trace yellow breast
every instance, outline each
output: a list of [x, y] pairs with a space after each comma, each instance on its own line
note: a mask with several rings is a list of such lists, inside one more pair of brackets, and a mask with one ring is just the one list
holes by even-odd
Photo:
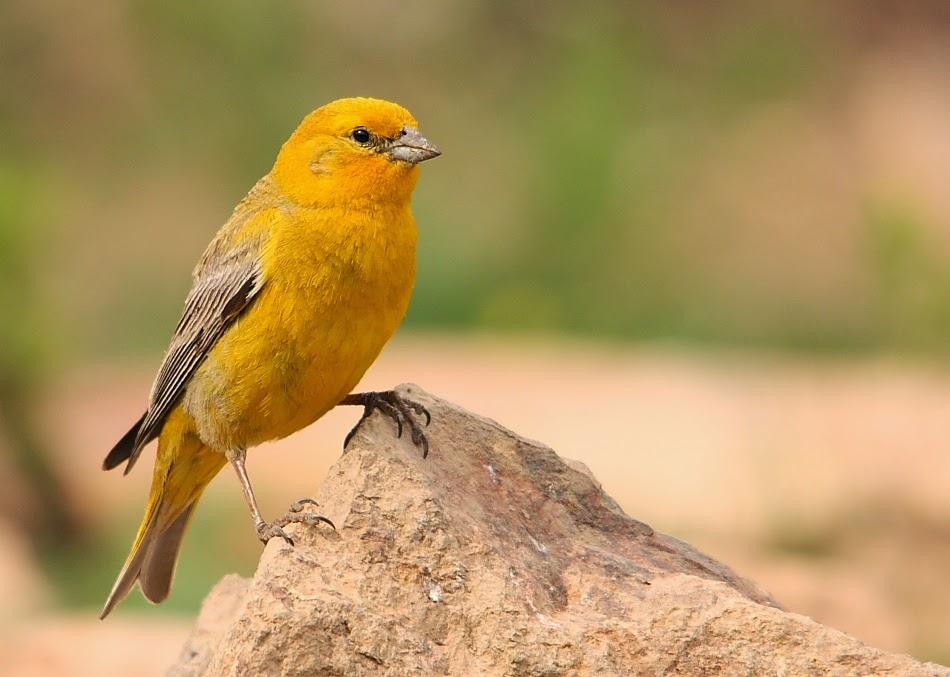
[[322, 209], [277, 211], [271, 217], [262, 257], [265, 284], [259, 295], [212, 350], [189, 384], [184, 404], [205, 444], [220, 449], [247, 447], [290, 434], [315, 421], [352, 390], [398, 326], [407, 310], [415, 276], [416, 226], [407, 203], [388, 209], [369, 209], [359, 212]]

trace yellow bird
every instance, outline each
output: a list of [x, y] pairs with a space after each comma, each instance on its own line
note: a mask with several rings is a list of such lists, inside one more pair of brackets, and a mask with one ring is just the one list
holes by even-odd
[[368, 97], [336, 100], [310, 113], [281, 148], [272, 169], [253, 187], [209, 245], [193, 273], [194, 283], [151, 392], [146, 412], [110, 452], [102, 465], [107, 471], [126, 461], [128, 474], [146, 444], [158, 437], [158, 449], [145, 513], [130, 552], [100, 615], [103, 619], [138, 581], [145, 597], [156, 604], [168, 596], [183, 534], [204, 488], [228, 461], [236, 470], [260, 540], [278, 536], [292, 542], [281, 527], [291, 522], [330, 522], [326, 518], [301, 511], [299, 501], [286, 516], [269, 524], [262, 519], [245, 467], [246, 450], [265, 441], [282, 438], [310, 424], [340, 403], [365, 407], [357, 428], [375, 408], [411, 430], [413, 441], [427, 453], [429, 447], [416, 417], [429, 413], [391, 392], [349, 394], [404, 318], [414, 284], [417, 229], [410, 205], [421, 162], [441, 154], [418, 130], [418, 122], [400, 105]]

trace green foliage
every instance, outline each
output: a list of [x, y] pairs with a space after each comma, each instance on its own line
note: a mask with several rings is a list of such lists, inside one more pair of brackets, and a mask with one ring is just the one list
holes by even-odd
[[867, 220], [870, 264], [876, 288], [876, 329], [881, 342], [908, 346], [920, 350], [946, 350], [950, 336], [950, 261], [944, 248], [930, 235], [932, 231], [912, 206], [900, 201], [875, 201], [868, 210]]
[[43, 339], [46, 327], [39, 283], [43, 236], [40, 216], [44, 202], [39, 178], [27, 167], [18, 168], [0, 165], [0, 308], [4, 309], [0, 317], [0, 381], [25, 383], [36, 378], [48, 349], [47, 341]]
[[838, 541], [842, 538], [838, 525], [815, 525], [803, 524], [800, 519], [785, 519], [772, 526], [772, 530], [765, 535], [763, 547], [783, 556], [791, 556], [809, 559], [831, 558], [839, 554], [842, 544]]
[[[718, 9], [643, 3], [444, 3], [421, 15], [381, 4], [370, 14], [342, 3], [167, 3], [131, 0], [115, 5], [112, 19], [78, 27], [30, 21], [29, 11], [13, 13], [0, 30], [6, 54], [0, 74], [18, 87], [0, 92], [4, 142], [27, 167], [50, 167], [57, 191], [49, 191], [8, 161], [0, 179], [0, 237], [14, 242], [0, 253], [1, 277], [33, 276], [52, 295], [48, 307], [14, 298], [23, 283], [5, 285], [0, 300], [28, 318], [24, 323], [5, 318], [0, 335], [18, 351], [39, 350], [43, 313], [71, 328], [62, 348], [73, 359], [135, 351], [154, 355], [162, 349], [178, 312], [194, 259], [245, 189], [269, 168], [276, 149], [303, 114], [328, 98], [364, 93], [399, 100], [414, 110], [446, 155], [424, 170], [416, 202], [422, 231], [418, 285], [407, 324], [417, 327], [562, 332], [623, 339], [659, 339], [812, 350], [881, 349], [941, 350], [948, 328], [946, 260], [911, 203], [867, 208], [868, 256], [844, 264], [856, 271], [832, 295], [800, 283], [808, 273], [790, 266], [763, 291], [761, 265], [743, 273], [743, 262], [782, 254], [751, 247], [743, 238], [773, 226], [756, 221], [757, 187], [709, 186], [722, 162], [754, 175], [775, 137], [753, 137], [753, 150], [726, 141], [774, 110], [807, 111], [847, 68], [847, 42], [831, 28], [830, 15], [774, 4], [727, 3]], [[797, 223], [801, 239], [821, 240], [825, 224], [817, 217]], [[725, 189], [737, 192], [721, 205], [712, 204]], [[151, 242], [144, 256], [133, 244]], [[122, 283], [86, 284], [113, 277]]]

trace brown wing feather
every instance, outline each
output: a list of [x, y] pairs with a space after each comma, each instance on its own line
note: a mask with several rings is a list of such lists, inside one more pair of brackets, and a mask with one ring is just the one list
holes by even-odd
[[234, 258], [204, 277], [199, 277], [187, 299], [183, 314], [153, 386], [148, 409], [138, 429], [125, 472], [130, 471], [144, 446], [157, 436], [166, 418], [180, 398], [190, 378], [220, 337], [259, 292], [262, 282], [259, 264], [255, 257], [238, 262]]
[[205, 251], [194, 273], [195, 281], [185, 303], [185, 307], [151, 391], [148, 407], [142, 418], [115, 446], [102, 464], [105, 469], [116, 467], [127, 459], [126, 474], [132, 468], [143, 447], [158, 436], [168, 415], [182, 396], [189, 380], [218, 340], [258, 294], [264, 282], [260, 259], [266, 229], [246, 230], [265, 212], [273, 208], [288, 209], [288, 205], [269, 177], [264, 177], [237, 207], [231, 217]]

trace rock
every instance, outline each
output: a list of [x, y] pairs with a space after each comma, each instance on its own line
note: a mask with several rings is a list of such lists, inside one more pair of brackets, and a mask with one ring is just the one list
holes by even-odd
[[949, 675], [950, 669], [870, 648], [853, 638], [786, 610], [758, 587], [686, 544], [625, 515], [582, 464], [567, 463], [549, 449], [408, 385], [399, 390], [425, 405], [432, 414], [430, 457], [423, 459], [406, 435], [397, 440], [392, 422], [376, 413], [360, 430], [319, 491], [320, 512], [334, 521], [339, 529], [295, 525], [288, 528], [297, 546], [273, 538], [265, 549], [252, 582], [227, 576], [209, 596], [173, 675], [348, 675], [352, 674], [659, 675], [749, 674], [776, 675]]
[[217, 647], [220, 638], [241, 612], [250, 581], [232, 573], [224, 577], [204, 600], [198, 622], [184, 646], [177, 662], [168, 673], [168, 677], [175, 677], [202, 674], [210, 662]]

